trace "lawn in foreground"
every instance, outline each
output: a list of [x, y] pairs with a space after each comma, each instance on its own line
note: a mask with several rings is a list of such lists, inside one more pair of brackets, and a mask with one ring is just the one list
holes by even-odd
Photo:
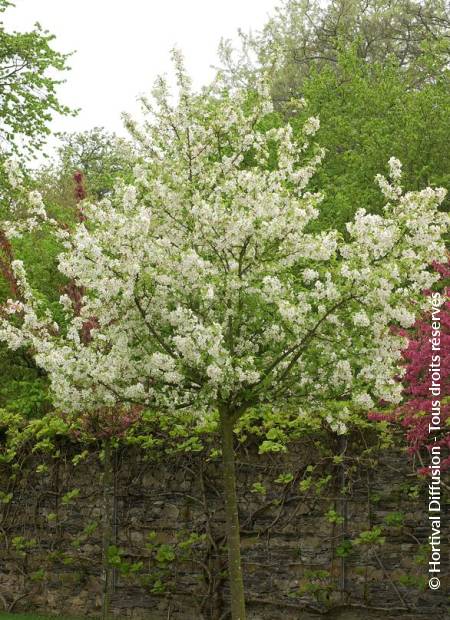
[[51, 616], [45, 615], [45, 616], [33, 614], [17, 614], [2, 612], [0, 612], [0, 620], [80, 620], [82, 619], [72, 617], [64, 616]]

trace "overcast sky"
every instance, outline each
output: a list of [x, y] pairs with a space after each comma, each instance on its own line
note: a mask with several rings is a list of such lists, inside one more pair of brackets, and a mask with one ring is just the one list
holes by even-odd
[[175, 44], [183, 51], [188, 69], [198, 87], [212, 76], [211, 64], [217, 64], [217, 48], [221, 36], [236, 39], [237, 28], [256, 30], [262, 26], [278, 4], [277, 0], [57, 0], [15, 0], [16, 7], [7, 10], [3, 17], [6, 28], [22, 31], [29, 29], [37, 21], [57, 37], [54, 46], [60, 51], [75, 51], [70, 60], [72, 70], [66, 74], [67, 82], [60, 89], [60, 99], [64, 103], [82, 110], [76, 119], [56, 118], [51, 127], [53, 131], [85, 130], [100, 125], [124, 135], [119, 114], [124, 110], [133, 113], [137, 110], [136, 96], [148, 91], [157, 75], [170, 70], [169, 51]]

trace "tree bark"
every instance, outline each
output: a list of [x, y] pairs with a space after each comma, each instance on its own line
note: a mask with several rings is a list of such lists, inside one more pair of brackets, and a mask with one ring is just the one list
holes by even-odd
[[103, 477], [102, 483], [103, 497], [102, 532], [102, 576], [103, 580], [102, 603], [102, 609], [101, 620], [109, 620], [111, 587], [112, 583], [111, 574], [111, 568], [108, 563], [108, 550], [111, 544], [112, 538], [112, 525], [111, 521], [112, 513], [113, 489], [112, 460], [111, 455], [112, 451], [110, 439], [106, 439], [103, 446], [104, 450]]
[[245, 620], [246, 616], [245, 607], [245, 599], [240, 549], [240, 532], [236, 486], [235, 460], [234, 456], [233, 437], [234, 422], [227, 410], [220, 410], [223, 469], [224, 491], [226, 522], [226, 529], [228, 553], [228, 567], [231, 596], [231, 606], [232, 620]]

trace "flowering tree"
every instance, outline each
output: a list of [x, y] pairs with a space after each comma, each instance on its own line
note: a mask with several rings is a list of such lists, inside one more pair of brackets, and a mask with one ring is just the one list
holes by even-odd
[[[80, 222], [72, 233], [59, 231], [66, 247], [59, 260], [59, 270], [84, 290], [83, 305], [77, 315], [67, 294], [60, 298], [66, 314], [65, 324], [60, 326], [34, 296], [20, 261], [12, 263], [21, 294], [21, 301], [10, 301], [5, 309], [0, 335], [12, 348], [31, 346], [37, 362], [49, 373], [56, 406], [64, 411], [83, 413], [84, 409], [143, 406], [174, 415], [188, 409], [201, 420], [216, 416], [221, 435], [232, 620], [245, 620], [245, 609], [235, 477], [233, 431], [238, 420], [249, 408], [295, 406], [306, 416], [344, 396], [357, 410], [371, 408], [374, 398], [396, 403], [401, 399], [401, 387], [395, 380], [405, 339], [393, 332], [390, 325], [411, 326], [421, 305], [421, 291], [437, 279], [428, 265], [446, 254], [441, 238], [449, 217], [436, 209], [446, 193], [442, 189], [403, 193], [399, 185], [401, 172], [399, 161], [390, 160], [390, 179], [377, 178], [388, 201], [383, 216], [370, 215], [360, 208], [345, 237], [333, 230], [311, 233], [308, 226], [318, 215], [321, 195], [304, 190], [325, 152], [310, 142], [320, 123], [314, 116], [306, 122], [301, 138], [295, 139], [290, 125], [278, 126], [265, 86], [254, 92], [226, 91], [218, 81], [198, 95], [193, 93], [179, 57], [175, 56], [180, 99], [174, 104], [164, 80], [159, 80], [153, 92], [155, 104], [143, 101], [151, 117], [142, 128], [128, 122], [146, 150], [146, 164], [136, 167], [134, 184], [118, 186], [112, 198], [82, 206], [87, 222]], [[96, 316], [88, 343], [82, 336], [84, 323]], [[17, 223], [9, 234], [20, 233]]]

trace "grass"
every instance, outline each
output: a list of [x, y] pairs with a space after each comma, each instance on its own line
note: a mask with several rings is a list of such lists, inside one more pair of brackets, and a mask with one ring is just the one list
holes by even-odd
[[0, 620], [81, 620], [72, 617], [52, 616], [44, 616], [32, 614], [14, 614], [10, 613], [0, 612]]

